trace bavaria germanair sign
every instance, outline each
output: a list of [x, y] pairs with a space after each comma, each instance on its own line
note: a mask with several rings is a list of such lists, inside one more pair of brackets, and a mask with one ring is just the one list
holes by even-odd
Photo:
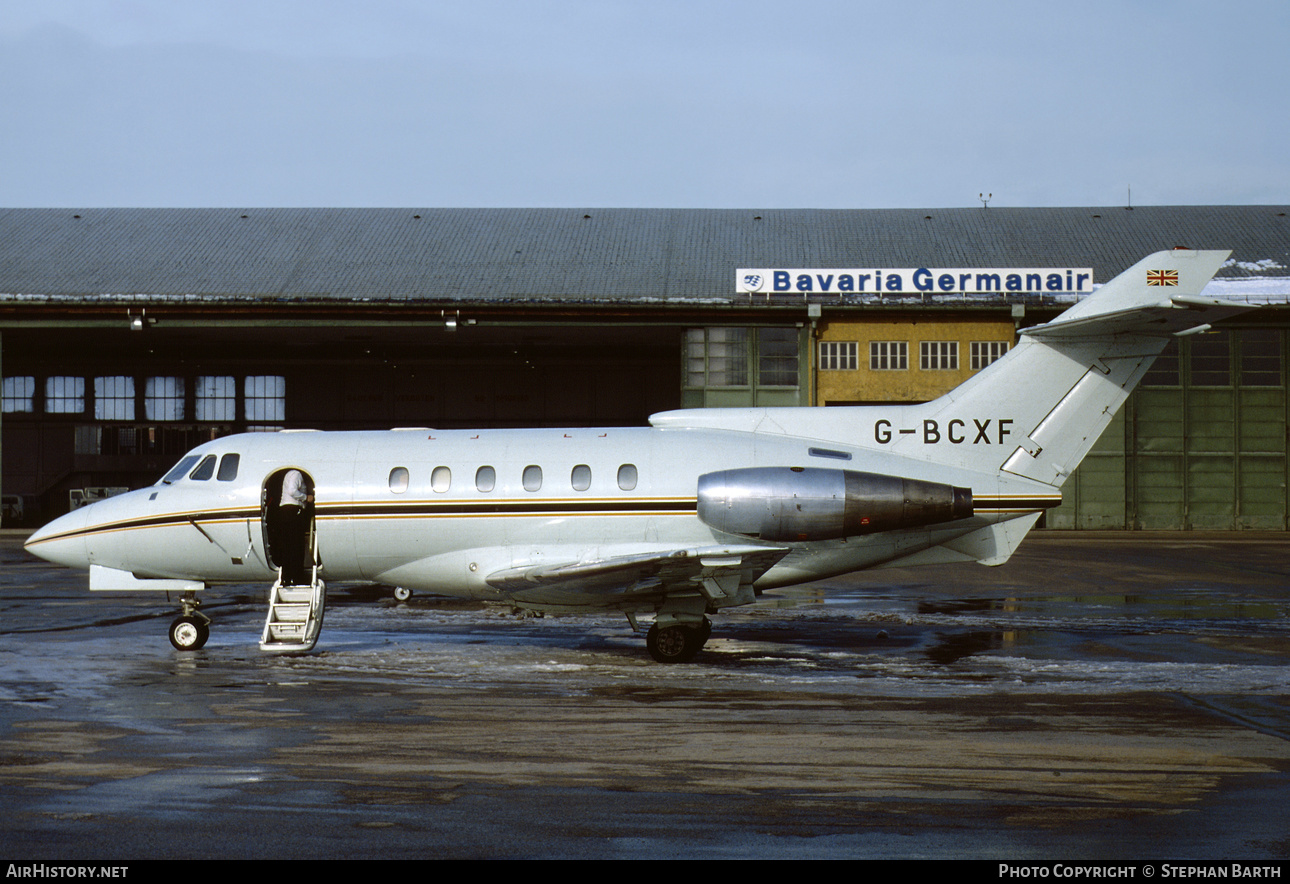
[[744, 294], [836, 295], [901, 293], [950, 295], [999, 293], [1006, 294], [1087, 294], [1092, 292], [1092, 268], [928, 268], [792, 269], [737, 269], [736, 290]]

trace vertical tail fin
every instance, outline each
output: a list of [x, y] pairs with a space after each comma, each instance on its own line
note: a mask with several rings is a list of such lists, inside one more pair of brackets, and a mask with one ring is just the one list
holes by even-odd
[[960, 427], [959, 439], [967, 439], [963, 429], [995, 422], [991, 432], [977, 437], [988, 444], [959, 444], [941, 448], [937, 455], [968, 468], [1004, 472], [1059, 487], [1075, 469], [1173, 335], [1203, 329], [1209, 321], [1251, 308], [1198, 297], [1229, 253], [1224, 251], [1193, 251], [1177, 249], [1148, 256], [1049, 323], [1023, 331], [1018, 345], [1006, 356], [957, 389], [925, 406], [940, 435], [949, 439], [951, 423]]

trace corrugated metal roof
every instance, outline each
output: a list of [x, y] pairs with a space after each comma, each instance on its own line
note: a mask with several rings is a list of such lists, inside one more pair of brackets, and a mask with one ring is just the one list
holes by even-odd
[[733, 300], [735, 271], [739, 267], [1093, 266], [1097, 281], [1105, 281], [1152, 251], [1177, 246], [1233, 249], [1235, 259], [1257, 269], [1225, 268], [1221, 275], [1290, 275], [1290, 206], [1232, 206], [1224, 207], [1052, 208], [971, 208], [923, 210], [402, 209], [0, 209], [0, 301], [146, 296], [157, 299], [425, 302], [596, 300]]

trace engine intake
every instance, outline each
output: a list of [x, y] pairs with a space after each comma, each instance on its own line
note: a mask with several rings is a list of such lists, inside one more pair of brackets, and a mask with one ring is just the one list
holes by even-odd
[[865, 472], [798, 467], [761, 467], [722, 471], [702, 475], [698, 482], [698, 516], [704, 523], [719, 531], [775, 541], [818, 541], [943, 523], [973, 516], [972, 490], [933, 482]]

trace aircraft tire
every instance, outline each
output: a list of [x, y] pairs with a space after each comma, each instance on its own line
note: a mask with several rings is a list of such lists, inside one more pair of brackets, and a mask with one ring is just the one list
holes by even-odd
[[402, 602], [406, 602], [411, 598], [413, 594], [412, 590], [400, 586], [394, 587], [393, 595], [395, 599]]
[[170, 626], [169, 637], [172, 646], [178, 650], [185, 651], [193, 651], [201, 649], [209, 639], [209, 625], [199, 618], [191, 616], [180, 616], [175, 619]]
[[662, 663], [681, 663], [690, 662], [702, 647], [708, 636], [703, 629], [683, 626], [671, 626], [660, 629], [656, 624], [649, 629], [646, 639], [647, 648], [654, 661]]

